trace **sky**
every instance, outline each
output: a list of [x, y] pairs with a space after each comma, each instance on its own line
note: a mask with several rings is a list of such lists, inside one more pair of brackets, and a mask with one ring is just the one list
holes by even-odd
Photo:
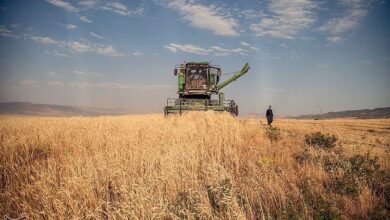
[[147, 113], [162, 112], [167, 98], [177, 97], [177, 80], [173, 73], [175, 65], [187, 61], [208, 61], [221, 66], [224, 80], [248, 62], [252, 68], [247, 74], [223, 89], [226, 99], [234, 99], [239, 106], [241, 115], [265, 112], [269, 105], [273, 106], [275, 115], [290, 115], [313, 114], [344, 110], [384, 107], [390, 106], [390, 1], [372, 0], [243, 0], [239, 1], [177, 0], [124, 1], [76, 0], [0, 0], [0, 102], [25, 101], [36, 103], [94, 107], [114, 109], [125, 109], [133, 113]]

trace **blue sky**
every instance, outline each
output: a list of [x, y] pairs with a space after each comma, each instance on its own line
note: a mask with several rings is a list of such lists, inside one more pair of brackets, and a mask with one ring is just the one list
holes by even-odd
[[0, 102], [15, 101], [109, 108], [123, 108], [135, 113], [161, 112], [167, 97], [177, 97], [176, 79], [173, 75], [174, 66], [184, 61], [210, 61], [221, 66], [225, 74], [239, 70], [247, 61], [252, 66], [249, 73], [224, 89], [227, 98], [236, 100], [243, 115], [253, 112], [264, 112], [268, 105], [272, 105], [277, 115], [293, 115], [341, 110], [390, 106], [390, 24], [390, 2], [377, 0], [345, 0], [323, 1], [297, 0], [268, 0], [216, 1], [194, 0], [113, 1], [86, 0], [82, 1], [60, 0], [35, 1], [1, 0], [0, 5]]

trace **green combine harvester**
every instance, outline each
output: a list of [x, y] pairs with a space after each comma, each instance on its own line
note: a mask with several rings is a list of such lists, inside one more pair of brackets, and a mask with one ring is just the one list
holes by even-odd
[[[205, 111], [209, 110], [218, 111], [227, 111], [234, 115], [238, 116], [238, 105], [232, 100], [225, 100], [224, 95], [221, 91], [221, 89], [242, 76], [247, 73], [250, 67], [247, 62], [241, 70], [242, 71], [235, 72], [233, 76], [220, 83], [219, 82], [222, 72], [220, 67], [216, 65], [213, 65], [209, 62], [190, 62], [181, 64], [174, 69], [174, 75], [178, 77], [178, 90], [179, 98], [167, 98], [167, 104], [164, 109], [165, 115], [174, 114], [181, 114], [188, 111]], [[211, 95], [218, 95], [218, 100], [211, 99]]]

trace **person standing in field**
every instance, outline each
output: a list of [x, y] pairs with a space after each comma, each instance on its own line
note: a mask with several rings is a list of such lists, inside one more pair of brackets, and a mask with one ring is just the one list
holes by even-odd
[[272, 126], [271, 125], [273, 121], [273, 113], [270, 105], [269, 108], [266, 112], [266, 116], [268, 124], [268, 125]]

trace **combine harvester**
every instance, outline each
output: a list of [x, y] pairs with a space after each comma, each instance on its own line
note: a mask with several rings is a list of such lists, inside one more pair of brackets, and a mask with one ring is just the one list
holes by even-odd
[[[221, 91], [221, 89], [242, 76], [247, 73], [250, 68], [248, 63], [245, 64], [241, 71], [235, 72], [233, 76], [219, 84], [219, 80], [222, 74], [221, 68], [217, 65], [213, 65], [209, 62], [187, 62], [189, 63], [184, 63], [175, 68], [174, 75], [178, 77], [178, 90], [179, 98], [167, 98], [167, 105], [164, 109], [165, 115], [174, 114], [181, 114], [188, 111], [205, 111], [209, 110], [218, 111], [227, 111], [234, 115], [238, 116], [238, 105], [232, 100], [225, 100], [224, 95]], [[211, 95], [218, 95], [218, 100], [211, 99]]]

